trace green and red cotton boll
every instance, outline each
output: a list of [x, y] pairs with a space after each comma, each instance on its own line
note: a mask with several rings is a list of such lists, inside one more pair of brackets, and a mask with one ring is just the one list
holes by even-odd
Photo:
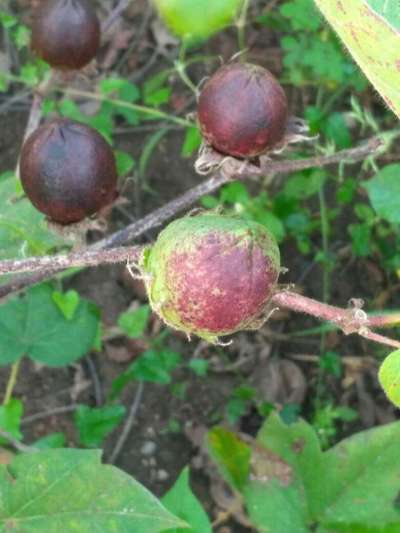
[[240, 158], [250, 158], [263, 154], [277, 146], [284, 138], [288, 120], [288, 103], [283, 88], [269, 71], [258, 65], [237, 62], [223, 66], [208, 80], [200, 94], [198, 104], [198, 120], [202, 134], [206, 142], [216, 150], [224, 154]]
[[189, 335], [195, 335], [215, 343], [219, 337], [255, 327], [259, 322], [275, 289], [280, 270], [280, 253], [275, 239], [265, 227], [255, 222], [234, 217], [207, 213], [194, 216], [186, 216], [171, 223], [160, 233], [154, 245], [144, 251], [140, 266], [152, 308], [168, 325]]
[[100, 44], [100, 23], [90, 0], [43, 0], [33, 14], [31, 47], [36, 54], [54, 68], [62, 70], [73, 70], [80, 69], [90, 62], [95, 56]]

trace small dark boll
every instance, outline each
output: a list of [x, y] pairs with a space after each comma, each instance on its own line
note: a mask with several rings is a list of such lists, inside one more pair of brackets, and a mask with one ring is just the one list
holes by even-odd
[[117, 175], [115, 158], [112, 149], [101, 135], [91, 127], [68, 119], [56, 119], [40, 127], [29, 136], [22, 148], [20, 162], [20, 175], [23, 189], [34, 206], [51, 219], [62, 224], [77, 222], [109, 205], [117, 196]]
[[90, 62], [96, 55], [100, 42], [100, 23], [90, 1], [86, 0], [43, 0], [33, 14], [32, 35], [31, 47], [36, 54], [54, 68], [64, 70], [73, 70], [80, 69]]
[[280, 269], [279, 249], [273, 235], [263, 226], [254, 222], [233, 217], [211, 214], [184, 217], [171, 223], [159, 235], [155, 244], [144, 252], [141, 267], [149, 299], [153, 309], [171, 327], [200, 337], [212, 342], [217, 342], [219, 337], [256, 327], [275, 289]]
[[281, 86], [270, 72], [259, 66], [246, 63], [233, 63], [222, 67], [211, 77], [205, 85], [200, 95], [198, 105], [198, 119], [202, 134], [206, 141], [221, 153], [241, 158], [255, 157], [271, 149], [283, 139], [288, 119], [288, 105], [286, 96]]

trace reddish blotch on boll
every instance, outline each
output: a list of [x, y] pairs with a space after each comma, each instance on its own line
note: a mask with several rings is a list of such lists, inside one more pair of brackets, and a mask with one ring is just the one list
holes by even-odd
[[284, 137], [288, 119], [288, 105], [286, 96], [281, 86], [272, 74], [263, 67], [247, 63], [232, 63], [222, 67], [208, 80], [200, 94], [198, 104], [198, 120], [202, 134], [207, 143], [221, 153], [240, 158], [251, 158], [262, 154], [274, 148]]
[[33, 14], [31, 47], [36, 54], [54, 68], [62, 70], [75, 70], [80, 69], [86, 65], [96, 56], [100, 43], [100, 24], [94, 8], [89, 0], [43, 0]]
[[103, 137], [94, 129], [78, 122], [63, 118], [53, 120], [41, 126], [30, 135], [22, 147], [20, 161], [20, 175], [23, 189], [34, 206], [51, 219], [61, 224], [67, 224], [80, 221], [113, 202], [117, 195], [117, 174], [115, 157], [112, 149]]

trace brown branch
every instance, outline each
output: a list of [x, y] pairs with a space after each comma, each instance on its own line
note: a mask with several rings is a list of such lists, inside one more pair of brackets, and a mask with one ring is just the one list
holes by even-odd
[[110, 248], [128, 243], [142, 235], [151, 229], [157, 228], [180, 212], [191, 206], [205, 195], [213, 193], [223, 185], [229, 182], [230, 178], [221, 174], [212, 177], [171, 201], [147, 215], [143, 218], [129, 225], [125, 228], [94, 244], [93, 249]]
[[42, 116], [42, 104], [45, 97], [48, 93], [53, 85], [55, 81], [56, 75], [53, 70], [48, 79], [46, 80], [35, 89], [28, 119], [27, 124], [24, 135], [24, 141], [29, 137], [31, 133], [36, 130], [40, 123]]
[[29, 453], [39, 451], [38, 448], [31, 446], [26, 445], [19, 441], [8, 432], [2, 429], [0, 429], [0, 437], [1, 437], [7, 441], [9, 445], [10, 445], [17, 451], [23, 453]]
[[130, 261], [137, 261], [144, 246], [136, 246], [134, 247], [120, 247], [107, 250], [88, 250], [77, 253], [73, 253], [65, 255], [41, 256], [18, 260], [6, 260], [0, 262], [0, 274], [5, 274], [27, 272], [49, 272], [58, 271], [74, 267], [86, 267], [95, 266], [103, 264], [112, 264]]
[[128, 6], [130, 2], [129, 0], [120, 0], [115, 8], [112, 10], [107, 18], [103, 23], [101, 29], [102, 33], [106, 33], [114, 24]]
[[[284, 290], [276, 293], [271, 300], [271, 304], [292, 310], [296, 312], [307, 314], [332, 323], [340, 329], [347, 335], [355, 333], [370, 340], [396, 348], [400, 348], [400, 342], [386, 337], [371, 331], [370, 327], [379, 327], [385, 320], [385, 326], [388, 326], [390, 314], [381, 316], [376, 315], [371, 317], [357, 305], [357, 301], [353, 302], [353, 307], [346, 309], [341, 308], [324, 303], [288, 290]], [[395, 313], [397, 322], [400, 314]]]
[[[254, 176], [256, 171], [263, 175], [281, 172], [290, 172], [294, 170], [303, 169], [326, 166], [341, 161], [356, 162], [363, 159], [367, 156], [378, 152], [382, 142], [375, 137], [353, 149], [340, 151], [330, 156], [321, 156], [301, 160], [285, 161], [268, 161], [268, 165], [262, 171], [253, 165], [241, 162], [232, 169], [232, 158], [227, 163], [227, 167], [223, 166], [221, 172], [212, 177], [139, 220], [90, 246], [87, 251], [97, 251], [109, 249], [127, 244], [152, 229], [159, 227], [167, 221], [194, 204], [203, 196], [214, 192], [233, 179], [244, 179], [250, 175]], [[10, 281], [0, 286], [0, 298], [28, 287], [53, 277], [65, 267], [57, 266], [57, 259], [53, 265], [50, 261], [46, 263], [46, 269], [29, 275], [17, 276]], [[0, 271], [5, 273], [6, 269], [2, 267], [4, 262], [0, 262]], [[84, 266], [93, 266], [97, 264], [93, 258], [93, 263]], [[75, 256], [74, 261], [78, 260]]]
[[73, 412], [77, 410], [80, 404], [72, 404], [70, 405], [61, 407], [57, 407], [47, 411], [41, 412], [22, 418], [21, 425], [27, 424], [50, 417], [55, 415]]
[[383, 145], [383, 141], [378, 137], [374, 137], [354, 148], [342, 150], [331, 155], [325, 156], [322, 155], [306, 159], [302, 159], [281, 161], [272, 162], [266, 169], [260, 169], [256, 175], [262, 176], [280, 173], [289, 173], [307, 169], [327, 166], [344, 162], [356, 162], [361, 160], [370, 155], [376, 154]]
[[113, 464], [118, 458], [128, 438], [134, 424], [135, 423], [142, 399], [144, 390], [144, 382], [139, 382], [138, 387], [133, 400], [128, 416], [121, 434], [114, 447], [107, 462]]
[[260, 156], [260, 165], [258, 166], [248, 161], [239, 160], [232, 157], [227, 157], [217, 152], [208, 146], [203, 146], [195, 165], [196, 170], [201, 174], [209, 174], [216, 168], [221, 168], [221, 172], [233, 179], [244, 179], [248, 177], [264, 177], [274, 175], [280, 173], [286, 174], [302, 170], [327, 166], [339, 163], [350, 163], [360, 161], [371, 155], [378, 155], [382, 150], [385, 145], [383, 138], [385, 134], [381, 136], [376, 136], [371, 138], [354, 148], [342, 150], [330, 155], [323, 155], [302, 159], [273, 160], [268, 157]]

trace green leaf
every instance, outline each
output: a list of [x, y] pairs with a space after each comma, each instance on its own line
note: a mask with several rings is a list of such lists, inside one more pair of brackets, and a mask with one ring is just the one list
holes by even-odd
[[371, 252], [371, 228], [366, 224], [349, 224], [348, 230], [352, 240], [352, 248], [355, 255], [359, 257], [364, 257], [368, 256]]
[[143, 305], [138, 308], [132, 311], [128, 311], [121, 314], [118, 319], [118, 325], [123, 332], [130, 338], [139, 338], [143, 336], [147, 325], [151, 310], [149, 305]]
[[[293, 523], [293, 530], [305, 533], [309, 531], [308, 525], [309, 517], [314, 511], [314, 506], [319, 507], [313, 500], [318, 498], [322, 482], [322, 454], [317, 436], [311, 427], [302, 421], [287, 426], [278, 414], [273, 413], [263, 426], [257, 438], [260, 448], [254, 447], [252, 456], [253, 475], [251, 480], [244, 489], [244, 496], [251, 520], [262, 532], [266, 532], [270, 529], [279, 533], [284, 533], [287, 529], [289, 522]], [[260, 502], [263, 496], [265, 504], [260, 508]]]
[[358, 186], [358, 181], [352, 178], [347, 178], [339, 187], [336, 194], [336, 198], [337, 202], [343, 204], [347, 204], [352, 201]]
[[186, 526], [186, 524], [168, 512], [146, 489], [125, 473], [110, 465], [101, 465], [101, 451], [62, 450], [48, 450], [17, 456], [9, 466], [0, 466], [0, 530], [11, 529], [17, 533], [27, 532], [32, 533], [54, 532], [73, 533], [92, 533], [96, 531], [107, 533], [130, 531], [137, 533], [160, 533], [166, 529]]
[[131, 364], [127, 371], [123, 373], [113, 381], [112, 387], [111, 400], [120, 394], [127, 384], [134, 380], [164, 384], [171, 384], [171, 372], [181, 364], [181, 355], [171, 350], [166, 349], [158, 350], [151, 349], [145, 352], [135, 361]]
[[[362, 84], [362, 79], [355, 66], [343, 54], [340, 44], [335, 39], [323, 37], [320, 38], [316, 35], [311, 35], [300, 33], [296, 35], [287, 35], [281, 38], [281, 44], [284, 51], [284, 55], [283, 62], [286, 68], [290, 80], [296, 85], [301, 85], [311, 78], [317, 86], [322, 84], [331, 89], [343, 84], [352, 85], [359, 89]], [[313, 1], [309, 0], [311, 10]]]
[[147, 381], [158, 383], [167, 384], [171, 382], [171, 374], [181, 363], [182, 358], [180, 354], [168, 349], [164, 349], [159, 351], [153, 350], [149, 350], [139, 357], [132, 365], [132, 374], [136, 380]]
[[218, 199], [210, 195], [206, 195], [201, 198], [201, 204], [207, 209], [213, 209], [219, 205], [220, 205], [220, 203]]
[[285, 184], [283, 191], [288, 197], [299, 199], [303, 199], [308, 198], [318, 193], [318, 192], [326, 181], [327, 175], [325, 171], [318, 169], [294, 174]]
[[400, 224], [400, 164], [392, 164], [386, 166], [381, 170], [370, 180], [363, 185], [367, 190], [371, 203], [377, 214], [391, 223]]
[[112, 431], [120, 424], [125, 415], [127, 409], [122, 405], [118, 405], [106, 406], [98, 408], [91, 408], [85, 405], [80, 405], [75, 412], [74, 421], [79, 433], [79, 442], [83, 445], [89, 447], [100, 447], [103, 441], [107, 436]]
[[0, 365], [8, 364], [15, 361], [23, 355], [28, 355], [31, 359], [50, 366], [64, 366], [76, 360], [84, 355], [92, 348], [98, 327], [99, 315], [94, 305], [82, 298], [72, 319], [67, 320], [63, 315], [53, 300], [53, 291], [50, 285], [45, 284], [34, 287], [22, 297], [15, 297], [0, 306]]
[[226, 406], [226, 414], [229, 424], [232, 425], [236, 424], [240, 419], [246, 413], [248, 405], [247, 401], [241, 398], [231, 398]]
[[398, 407], [400, 407], [400, 350], [396, 350], [386, 357], [380, 367], [378, 376], [381, 386], [392, 403]]
[[158, 107], [169, 102], [171, 96], [172, 90], [170, 87], [163, 87], [153, 92], [144, 95], [144, 103], [148, 106]]
[[254, 388], [242, 385], [234, 390], [231, 398], [227, 404], [226, 409], [227, 417], [230, 424], [235, 424], [247, 411], [249, 402], [253, 399], [256, 393]]
[[307, 30], [314, 32], [321, 26], [321, 18], [318, 12], [308, 0], [294, 0], [289, 2], [285, 2], [280, 8], [280, 12], [284, 17], [288, 18], [293, 29], [302, 31]]
[[116, 149], [115, 153], [117, 170], [118, 176], [126, 176], [132, 169], [134, 167], [135, 161], [130, 154]]
[[333, 351], [327, 351], [321, 355], [319, 362], [319, 367], [323, 370], [330, 373], [338, 378], [342, 376], [342, 362], [339, 354]]
[[65, 293], [58, 291], [54, 291], [52, 294], [52, 298], [55, 303], [66, 319], [67, 320], [72, 320], [79, 305], [80, 301], [80, 297], [78, 292], [74, 290], [69, 290]]
[[8, 83], [9, 83], [6, 77], [3, 73], [0, 72], [0, 92], [4, 92], [7, 91], [8, 87]]
[[31, 36], [31, 32], [29, 28], [23, 25], [18, 25], [14, 32], [13, 33], [13, 38], [16, 45], [19, 50], [29, 45]]
[[63, 448], [66, 443], [66, 438], [63, 432], [55, 432], [39, 439], [32, 443], [32, 447], [42, 450], [59, 448]]
[[373, 224], [376, 218], [374, 211], [370, 206], [365, 203], [358, 203], [354, 204], [354, 211], [358, 218], [367, 223]]
[[242, 204], [246, 204], [250, 201], [250, 197], [246, 187], [241, 181], [235, 181], [228, 184], [223, 187], [220, 193], [220, 201], [225, 203], [234, 204], [238, 203]]
[[25, 63], [21, 68], [20, 72], [20, 76], [23, 82], [30, 87], [37, 86], [40, 81], [40, 71], [37, 65], [33, 63]]
[[18, 24], [18, 19], [12, 15], [5, 11], [0, 11], [0, 23], [5, 29], [9, 29], [13, 27]]
[[108, 95], [116, 92], [118, 96], [122, 87], [128, 82], [121, 78], [106, 78], [102, 80], [101, 80], [99, 84], [99, 88], [100, 92], [104, 95]]
[[301, 407], [298, 404], [294, 403], [286, 403], [279, 412], [279, 416], [280, 418], [286, 425], [290, 425], [294, 423], [298, 420], [300, 411], [301, 411]]
[[298, 533], [310, 533], [310, 530], [306, 522], [302, 505], [301, 496], [294, 486], [282, 491], [278, 481], [274, 480], [268, 484], [261, 481], [254, 481], [247, 486], [244, 491], [244, 496], [248, 513], [252, 522], [256, 526], [259, 533], [286, 533], [290, 531]]
[[72, 100], [68, 98], [63, 98], [58, 104], [59, 112], [64, 116], [71, 119], [86, 123], [88, 121], [88, 117], [82, 113], [77, 104]]
[[400, 423], [397, 422], [365, 431], [344, 440], [324, 454], [325, 458], [325, 483], [326, 505], [321, 515], [321, 522], [327, 530], [342, 531], [354, 531], [353, 526], [359, 527], [363, 525], [366, 531], [376, 532], [381, 531], [395, 531], [400, 530], [400, 514], [396, 504], [399, 489], [398, 474], [400, 463], [397, 444], [400, 438]]
[[331, 25], [338, 34], [353, 57], [390, 108], [400, 117], [400, 78], [399, 57], [400, 37], [399, 33], [400, 27], [400, 17], [397, 2], [374, 0], [348, 0], [344, 1], [332, 0], [315, 0], [315, 2]]
[[191, 156], [200, 146], [202, 141], [202, 137], [198, 127], [190, 127], [186, 129], [185, 139], [182, 146], [181, 153], [182, 157], [187, 158]]
[[243, 442], [232, 432], [220, 427], [212, 429], [208, 434], [207, 439], [208, 449], [211, 456], [217, 463], [225, 479], [235, 488], [239, 490], [243, 489], [248, 479], [250, 468], [250, 464], [251, 450], [249, 446]]
[[285, 229], [283, 224], [279, 218], [273, 213], [263, 208], [258, 208], [255, 203], [252, 210], [249, 210], [249, 214], [253, 220], [265, 226], [275, 237], [278, 242], [282, 241], [285, 235]]
[[140, 93], [139, 89], [136, 85], [132, 83], [127, 80], [120, 78], [106, 78], [101, 81], [99, 85], [100, 90], [103, 94], [108, 95], [112, 93], [117, 93], [120, 99], [132, 103], [136, 101], [140, 98]]
[[195, 358], [197, 359], [193, 359], [189, 362], [188, 366], [197, 376], [201, 377], [205, 377], [207, 374], [208, 369], [209, 365], [209, 361], [205, 359]]
[[143, 93], [144, 99], [153, 93], [157, 91], [168, 84], [168, 79], [170, 75], [170, 69], [165, 69], [148, 78], [143, 85]]
[[84, 121], [90, 126], [98, 131], [107, 141], [111, 146], [113, 142], [112, 136], [114, 127], [114, 105], [109, 102], [105, 101], [101, 105], [100, 109], [95, 115], [89, 116], [84, 115]]
[[338, 148], [342, 149], [350, 147], [352, 142], [350, 132], [346, 122], [345, 122], [343, 113], [336, 112], [331, 114], [323, 125], [322, 130], [328, 138], [332, 140]]
[[16, 193], [16, 184], [19, 183], [14, 176], [9, 175], [7, 178], [0, 181], [0, 259], [15, 258], [22, 258], [31, 255], [42, 255], [52, 250], [54, 247], [66, 244], [66, 240], [55, 234], [49, 230], [45, 216], [34, 208], [28, 199], [19, 197]]
[[[316, 433], [304, 420], [287, 426], [276, 414], [272, 414], [261, 429], [257, 439], [257, 445], [252, 447], [251, 476], [242, 489], [247, 509], [254, 524], [262, 532], [273, 531], [279, 533], [289, 531], [307, 532], [311, 529], [326, 533], [332, 531], [339, 533], [359, 532], [364, 533], [394, 532], [400, 529], [400, 515], [396, 504], [399, 489], [398, 476], [400, 465], [398, 446], [400, 435], [400, 422], [361, 432], [341, 442], [326, 452], [322, 452]], [[340, 407], [335, 416], [344, 420], [354, 419], [356, 413]]]
[[95, 350], [99, 352], [102, 350], [103, 340], [103, 326], [101, 322], [99, 320], [98, 324], [95, 338], [93, 344], [93, 350]]
[[[104, 95], [116, 96], [120, 100], [130, 103], [137, 101], [140, 97], [140, 92], [138, 87], [134, 84], [122, 78], [106, 78], [101, 81], [99, 85], [100, 92]], [[110, 100], [103, 102], [100, 115], [107, 116], [108, 121], [112, 121], [112, 115], [117, 114], [123, 116], [128, 123], [132, 125], [137, 125], [139, 122], [139, 115], [136, 110], [118, 105]], [[111, 129], [107, 128], [110, 135], [112, 131], [112, 126]], [[95, 124], [90, 124], [95, 127]]]
[[[0, 428], [9, 433], [18, 440], [22, 439], [22, 435], [20, 429], [20, 425], [24, 407], [21, 401], [17, 399], [11, 398], [7, 404], [0, 406]], [[0, 438], [0, 443], [3, 444], [9, 442], [4, 439]]]
[[162, 502], [169, 511], [189, 524], [189, 528], [169, 529], [167, 533], [212, 533], [211, 523], [208, 517], [200, 503], [191, 490], [189, 482], [189, 469], [186, 467], [183, 471], [174, 485], [162, 499]]

